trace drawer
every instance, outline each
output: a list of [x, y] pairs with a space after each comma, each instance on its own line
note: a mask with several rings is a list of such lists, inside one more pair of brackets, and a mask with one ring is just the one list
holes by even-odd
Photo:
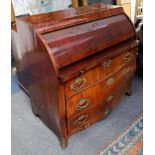
[[113, 108], [117, 105], [119, 100], [121, 99], [122, 95], [124, 95], [126, 93], [127, 89], [127, 84], [126, 87], [122, 87], [121, 89], [117, 89], [117, 91], [116, 91], [112, 94], [114, 97], [111, 101], [107, 103], [106, 99], [105, 101], [104, 99], [103, 103], [96, 105], [95, 106], [91, 108], [86, 111], [81, 112], [81, 113], [72, 119], [68, 121], [68, 130], [70, 134], [72, 134], [79, 131], [87, 128], [91, 125], [100, 120], [107, 117], [111, 112]]
[[123, 52], [120, 54], [116, 56], [111, 54], [112, 55], [107, 56], [103, 62], [103, 63], [93, 68], [82, 74], [78, 77], [72, 80], [71, 80], [65, 84], [65, 94], [66, 98], [68, 98], [89, 87], [105, 79], [119, 70], [120, 68], [128, 63], [134, 59], [135, 59], [135, 54], [134, 50], [130, 50], [130, 51]]
[[120, 69], [118, 72], [104, 80], [93, 86], [77, 94], [66, 100], [67, 104], [67, 118], [70, 119], [82, 111], [86, 110], [95, 105], [99, 104], [103, 102], [106, 97], [107, 99], [109, 95], [110, 97], [111, 92], [120, 87], [123, 85], [125, 80], [132, 76], [135, 70], [135, 68], [134, 63], [130, 63], [128, 66], [128, 64]]

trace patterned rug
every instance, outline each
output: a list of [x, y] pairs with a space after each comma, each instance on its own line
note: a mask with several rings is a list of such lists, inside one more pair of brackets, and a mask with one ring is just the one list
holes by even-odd
[[107, 146], [100, 151], [97, 155], [142, 155], [143, 153], [143, 114], [140, 114], [132, 124], [122, 133], [117, 137]]

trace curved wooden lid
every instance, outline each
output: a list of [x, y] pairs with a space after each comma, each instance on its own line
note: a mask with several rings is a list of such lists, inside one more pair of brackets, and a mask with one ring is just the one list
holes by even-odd
[[107, 18], [101, 19], [78, 25], [66, 28], [56, 31], [49, 32], [42, 35], [43, 38], [48, 45], [50, 50], [49, 51], [50, 54], [55, 58], [58, 68], [62, 68], [78, 61], [100, 51], [115, 45], [125, 41], [135, 36], [135, 32], [133, 28], [133, 26], [128, 19], [124, 14], [118, 14], [120, 15], [112, 16]]
[[74, 8], [65, 10], [36, 15], [18, 18], [18, 19], [26, 24], [30, 24], [34, 28], [33, 30], [39, 35], [46, 47], [50, 55], [53, 62], [57, 67], [59, 69], [67, 66], [87, 57], [92, 55], [105, 49], [120, 43], [131, 38], [135, 37], [135, 31], [133, 25], [129, 19], [124, 13], [122, 7], [110, 5], [106, 5], [101, 3], [102, 4], [97, 4], [85, 7]]

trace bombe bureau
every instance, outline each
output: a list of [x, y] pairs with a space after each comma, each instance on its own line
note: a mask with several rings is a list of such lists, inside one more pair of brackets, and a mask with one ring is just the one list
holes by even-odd
[[16, 28], [17, 32], [12, 32], [13, 42], [13, 51], [17, 66], [17, 71], [20, 85], [23, 89], [30, 97], [34, 114], [39, 116], [48, 127], [53, 130], [60, 140], [62, 148], [66, 148], [69, 136], [88, 127], [98, 121], [101, 120], [107, 116], [117, 104], [123, 94], [131, 95], [131, 81], [136, 70], [136, 51], [138, 43], [135, 30], [132, 23], [121, 7], [101, 4], [97, 4], [91, 6], [76, 8], [30, 16], [20, 17], [16, 20]]

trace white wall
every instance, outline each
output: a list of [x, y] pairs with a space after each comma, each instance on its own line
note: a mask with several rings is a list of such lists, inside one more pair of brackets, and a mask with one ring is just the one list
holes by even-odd
[[29, 13], [30, 15], [35, 14], [47, 12], [53, 11], [66, 9], [71, 4], [71, 0], [12, 0], [15, 12], [15, 14], [16, 16]]
[[135, 13], [136, 1], [137, 0], [131, 0], [131, 18], [134, 23]]
[[[16, 16], [29, 13], [30, 15], [35, 14], [46, 12], [54, 11], [58, 10], [62, 10], [68, 8], [68, 7], [71, 3], [71, 0], [12, 0], [15, 12], [15, 14]], [[136, 0], [131, 0], [131, 17], [132, 21], [134, 21], [135, 9]]]

